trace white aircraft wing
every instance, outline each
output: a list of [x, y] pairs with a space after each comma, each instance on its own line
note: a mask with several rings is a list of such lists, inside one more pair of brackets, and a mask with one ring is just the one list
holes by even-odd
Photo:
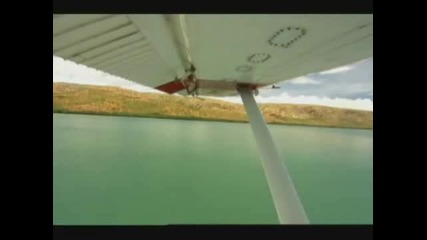
[[[204, 93], [220, 94], [222, 83], [244, 83], [256, 86], [263, 86], [315, 72], [326, 70], [359, 61], [373, 56], [373, 14], [328, 14], [308, 15], [304, 14], [290, 15], [275, 14], [263, 15], [246, 14], [242, 15], [228, 14], [221, 15], [213, 14], [166, 15], [154, 14], [126, 15], [71, 15], [53, 15], [53, 54], [60, 57], [148, 86], [160, 89], [170, 93], [181, 91], [185, 87], [177, 79], [184, 79], [191, 71], [196, 79], [205, 80], [207, 84], [202, 84], [208, 90], [211, 86], [214, 91]], [[216, 82], [221, 83], [215, 87]]]

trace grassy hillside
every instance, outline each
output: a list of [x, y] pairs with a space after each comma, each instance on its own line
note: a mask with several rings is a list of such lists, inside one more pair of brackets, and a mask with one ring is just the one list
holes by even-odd
[[[62, 113], [81, 113], [92, 114], [171, 118], [214, 120], [244, 122], [248, 120], [246, 114], [242, 105], [218, 100], [150, 93], [141, 93], [120, 88], [60, 83], [54, 83], [53, 88], [53, 112]], [[368, 111], [363, 111], [308, 105], [278, 104], [261, 104], [260, 106], [267, 122], [277, 124], [291, 124], [336, 127], [361, 128], [373, 128], [373, 113]]]

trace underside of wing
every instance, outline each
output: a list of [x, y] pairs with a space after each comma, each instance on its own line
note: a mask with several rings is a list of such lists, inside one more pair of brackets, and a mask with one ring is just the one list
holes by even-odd
[[156, 14], [126, 15], [101, 15], [53, 15], [53, 54], [60, 57], [139, 83], [171, 93], [178, 92], [190, 93], [193, 89], [204, 95], [222, 95], [234, 91], [236, 84], [249, 84], [255, 88], [268, 85], [307, 74], [317, 72], [352, 63], [373, 56], [373, 18], [371, 14], [345, 15], [184, 15], [160, 15]]

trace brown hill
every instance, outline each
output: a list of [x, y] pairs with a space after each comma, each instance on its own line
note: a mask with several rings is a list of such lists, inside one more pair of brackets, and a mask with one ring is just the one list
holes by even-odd
[[[53, 83], [53, 112], [66, 113], [78, 113], [108, 115], [115, 115], [147, 117], [193, 119], [247, 122], [247, 117], [242, 105], [218, 100], [170, 95], [165, 94], [143, 93], [112, 87], [59, 83]], [[373, 113], [369, 111], [364, 111], [309, 105], [279, 104], [260, 104], [260, 107], [268, 123], [337, 127], [360, 128], [373, 128]]]

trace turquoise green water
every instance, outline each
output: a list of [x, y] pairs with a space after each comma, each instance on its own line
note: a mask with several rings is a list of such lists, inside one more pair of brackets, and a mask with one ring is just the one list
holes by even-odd
[[[276, 224], [278, 221], [251, 130], [249, 124], [174, 120], [61, 114], [53, 114], [53, 220], [55, 224]], [[353, 223], [373, 223], [373, 131], [362, 130], [273, 125], [269, 127], [280, 151], [285, 160], [311, 223], [318, 224]]]

